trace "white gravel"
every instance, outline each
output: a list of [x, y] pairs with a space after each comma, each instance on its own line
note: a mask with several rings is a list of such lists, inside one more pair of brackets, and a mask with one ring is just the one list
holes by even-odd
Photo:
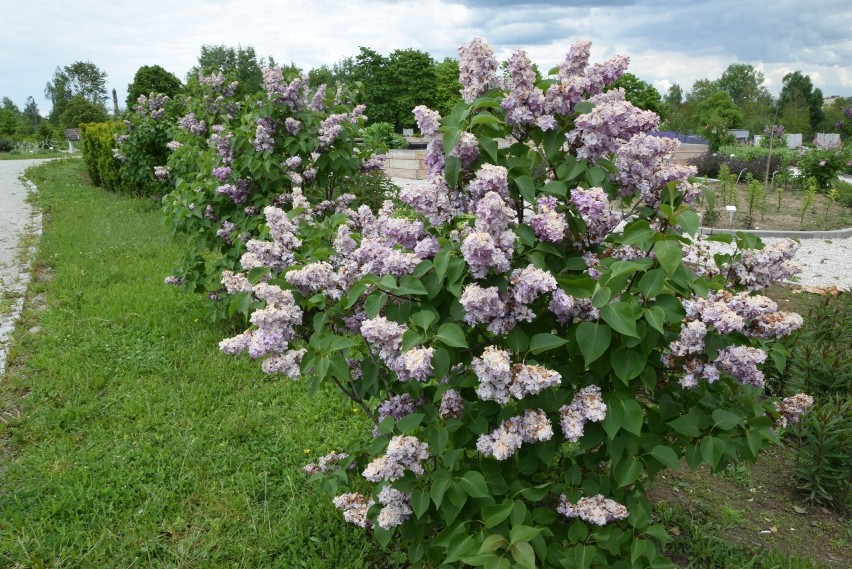
[[[846, 290], [852, 290], [852, 237], [841, 239], [803, 239], [799, 241], [801, 245], [795, 257], [795, 261], [802, 267], [802, 272], [798, 274], [792, 282], [798, 284], [806, 286], [825, 287], [833, 286]], [[429, 184], [426, 180], [415, 180], [395, 177], [391, 179], [393, 183], [402, 188], [412, 185], [417, 187]], [[732, 252], [731, 246], [721, 243], [707, 242], [711, 253]], [[767, 245], [779, 239], [776, 238], [762, 238], [763, 243]]]

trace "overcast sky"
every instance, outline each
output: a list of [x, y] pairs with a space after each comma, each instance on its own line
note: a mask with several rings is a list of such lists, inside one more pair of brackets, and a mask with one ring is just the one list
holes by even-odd
[[415, 0], [143, 0], [0, 0], [0, 97], [9, 96], [21, 109], [32, 94], [44, 116], [51, 110], [43, 90], [56, 68], [78, 61], [90, 61], [106, 72], [108, 89], [116, 88], [121, 106], [138, 67], [158, 64], [183, 79], [195, 63], [203, 43], [254, 46], [258, 57], [271, 55], [280, 63], [294, 62], [306, 71], [357, 54], [361, 45], [386, 55], [396, 49], [414, 48], [428, 52], [436, 59], [456, 57], [458, 46], [480, 36], [493, 46], [499, 59], [506, 59], [515, 49], [524, 49], [543, 71], [556, 66], [576, 39], [591, 39], [593, 63], [617, 54], [630, 56], [630, 71], [664, 92], [675, 82], [688, 91], [696, 79], [717, 79], [731, 62], [751, 64], [766, 75], [766, 87], [777, 96], [783, 75], [796, 69], [808, 75], [824, 95], [852, 96], [852, 0], [701, 0]]

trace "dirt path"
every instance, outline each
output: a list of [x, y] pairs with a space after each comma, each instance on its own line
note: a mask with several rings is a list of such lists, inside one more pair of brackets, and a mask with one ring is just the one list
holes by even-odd
[[29, 279], [29, 260], [35, 243], [28, 236], [41, 234], [41, 215], [34, 212], [27, 199], [30, 187], [19, 179], [26, 169], [45, 160], [0, 160], [0, 377], [5, 370], [7, 346], [17, 318], [20, 314], [24, 295]]

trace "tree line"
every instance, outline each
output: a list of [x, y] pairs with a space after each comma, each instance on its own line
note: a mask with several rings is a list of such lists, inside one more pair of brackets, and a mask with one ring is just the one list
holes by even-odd
[[[843, 109], [852, 105], [852, 99], [842, 99], [831, 106], [823, 107], [823, 95], [807, 75], [797, 71], [785, 75], [779, 97], [773, 97], [766, 88], [764, 74], [749, 64], [733, 63], [716, 79], [697, 80], [688, 92], [676, 83], [663, 95], [649, 83], [628, 72], [609, 88], [623, 88], [629, 101], [639, 107], [661, 115], [661, 130], [703, 135], [715, 146], [729, 142], [728, 129], [740, 128], [759, 135], [769, 125], [783, 125], [787, 132], [803, 133], [805, 140], [810, 140], [814, 133], [843, 131]], [[359, 52], [330, 66], [325, 65], [305, 71], [293, 63], [283, 66], [287, 72], [306, 75], [312, 88], [321, 84], [344, 85], [358, 93], [359, 102], [366, 104], [370, 123], [390, 123], [398, 131], [416, 126], [411, 111], [416, 105], [425, 105], [445, 115], [460, 101], [457, 60], [450, 57], [437, 62], [429, 53], [415, 49], [397, 49], [386, 56], [368, 47], [360, 47]], [[109, 120], [109, 96], [106, 86], [107, 74], [91, 62], [78, 61], [57, 69], [45, 88], [45, 95], [53, 105], [45, 122], [33, 98], [29, 97], [22, 111], [7, 97], [3, 98], [0, 113], [0, 137], [21, 137], [60, 128], [74, 127], [81, 123]], [[253, 93], [262, 87], [262, 67], [278, 65], [272, 57], [259, 58], [253, 47], [217, 45], [203, 45], [197, 63], [187, 74], [186, 81], [191, 81], [201, 71], [206, 73], [220, 71], [239, 82], [238, 92]], [[138, 69], [128, 90], [124, 108], [131, 109], [139, 95], [159, 92], [174, 97], [184, 88], [184, 82], [159, 65], [146, 65]]]

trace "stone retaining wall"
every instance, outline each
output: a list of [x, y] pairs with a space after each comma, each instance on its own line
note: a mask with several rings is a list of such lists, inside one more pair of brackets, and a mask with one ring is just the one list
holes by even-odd
[[419, 180], [427, 178], [427, 171], [423, 162], [425, 155], [425, 150], [392, 149], [388, 152], [389, 156], [385, 163], [383, 169], [386, 175], [390, 177], [396, 177]]
[[674, 156], [674, 163], [685, 164], [688, 159], [703, 154], [709, 150], [709, 146], [706, 144], [691, 144], [681, 143]]

